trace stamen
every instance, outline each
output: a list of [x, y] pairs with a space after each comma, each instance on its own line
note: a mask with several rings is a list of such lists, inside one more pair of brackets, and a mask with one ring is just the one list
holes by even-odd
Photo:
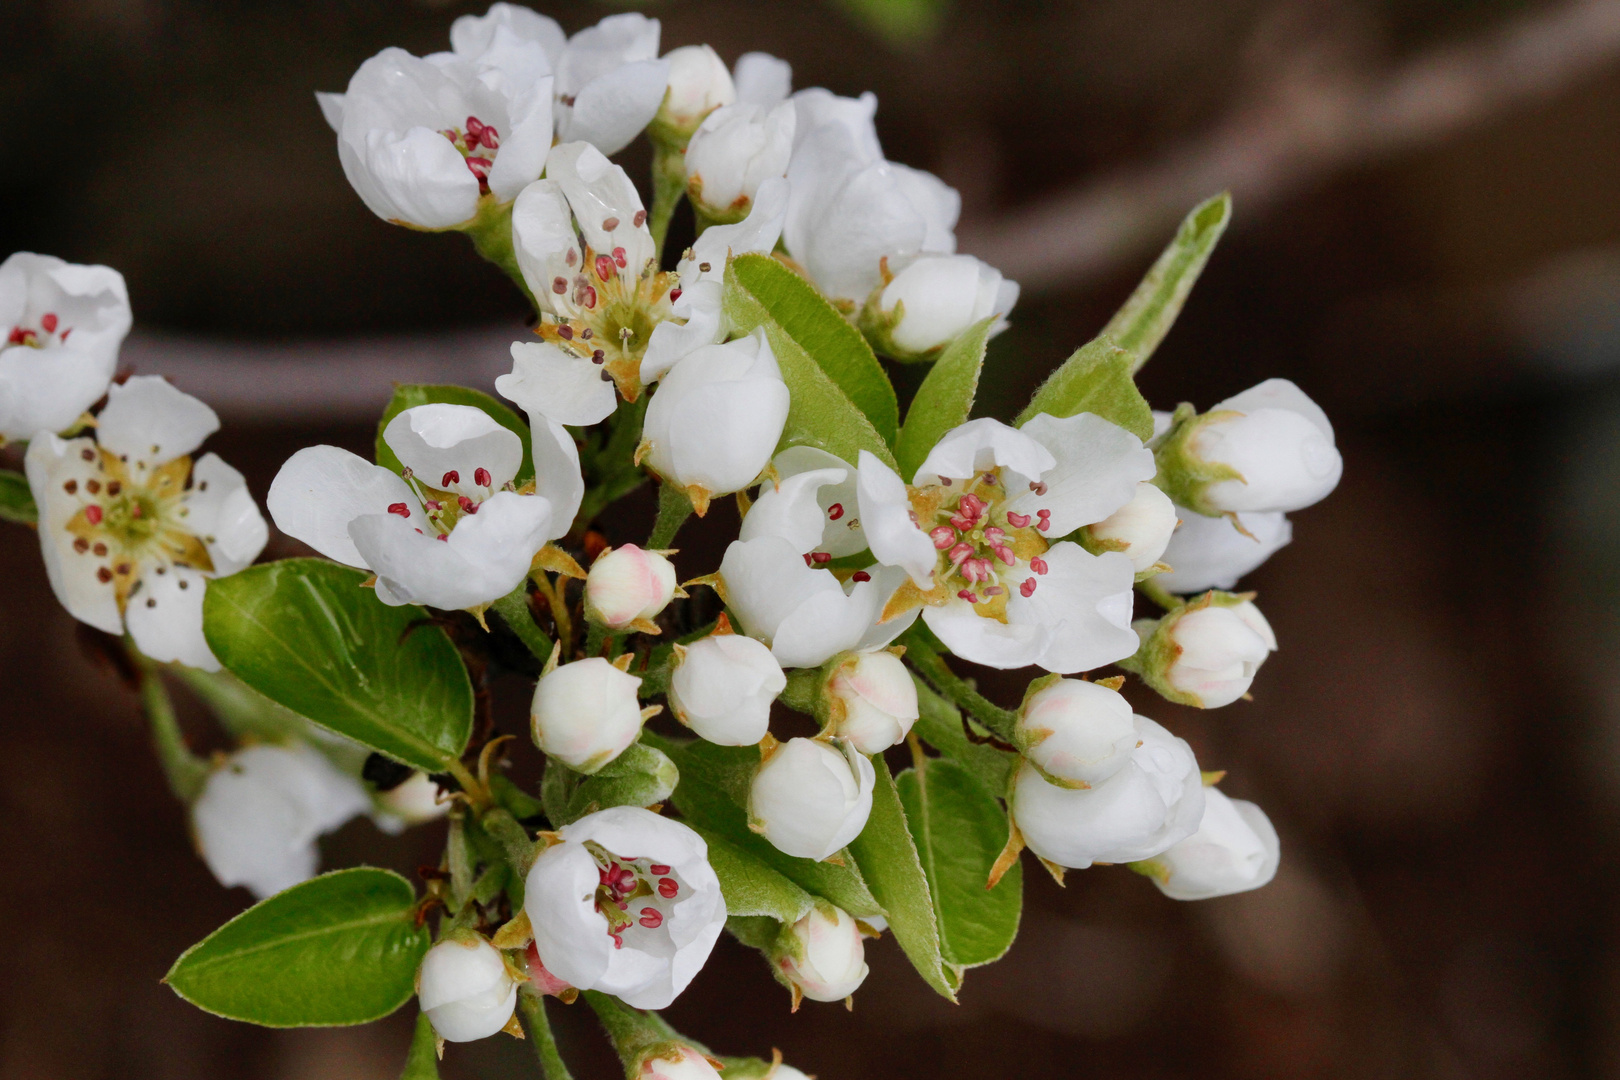
[[1037, 557], [1030, 560], [1030, 568], [1038, 575], [1044, 575], [1049, 571], [1049, 567], [1044, 559]]
[[638, 228], [642, 227], [645, 223], [647, 218], [647, 210], [638, 210], [633, 216], [632, 221], [633, 227]]
[[601, 349], [595, 349], [592, 354], [591, 359], [594, 364], [600, 365], [605, 362], [605, 352]]
[[558, 331], [558, 335], [565, 340], [572, 340], [574, 335], [572, 327], [566, 323], [559, 326]]
[[458, 503], [462, 511], [469, 515], [473, 515], [477, 513], [478, 509], [478, 504], [474, 503], [469, 497], [463, 495], [458, 497]]
[[561, 295], [567, 293], [567, 283], [566, 278], [559, 276], [553, 279], [552, 290], [554, 294]]
[[852, 576], [851, 580], [858, 583], [871, 581], [871, 575], [865, 571], [856, 571]]
[[968, 589], [962, 589], [957, 594], [958, 598], [962, 599], [970, 603], [977, 603], [980, 598]]
[[1046, 483], [1038, 481], [1032, 481], [1029, 485], [1029, 489], [1036, 494], [1043, 497], [1048, 491], [1048, 487]]
[[488, 470], [482, 467], [475, 468], [474, 479], [474, 483], [479, 486], [488, 487], [492, 486], [492, 477]]
[[810, 557], [813, 563], [819, 565], [824, 564], [831, 561], [832, 556], [827, 552], [812, 552]]
[[1019, 588], [1021, 595], [1025, 598], [1031, 597], [1037, 587], [1037, 580], [1034, 577], [1026, 578]]
[[85, 513], [87, 521], [92, 525], [99, 525], [103, 518], [103, 513], [102, 508], [98, 505], [92, 504], [85, 507]]
[[[651, 864], [648, 869], [651, 874], [661, 877], [670, 874], [672, 867], [668, 865], [660, 864]], [[645, 211], [638, 212], [638, 217], [644, 220], [645, 216]], [[642, 221], [638, 220], [635, 224], [639, 227]]]
[[951, 562], [954, 566], [959, 566], [974, 553], [974, 548], [969, 544], [964, 542], [958, 544], [950, 550], [948, 557]]
[[997, 557], [1007, 566], [1015, 565], [1016, 559], [1012, 549], [1005, 545], [992, 545], [992, 549]]
[[460, 482], [459, 472], [456, 470], [450, 470], [443, 474], [441, 481], [441, 488], [447, 488], [452, 484]]
[[641, 910], [639, 924], [650, 929], [657, 929], [663, 923], [663, 916], [656, 908], [646, 907]]
[[673, 878], [663, 877], [658, 881], [657, 890], [660, 896], [665, 899], [672, 899], [678, 894], [679, 885]]
[[613, 258], [608, 255], [598, 255], [595, 260], [595, 270], [598, 278], [604, 282], [611, 280], [618, 272]]
[[58, 323], [58, 316], [53, 313], [46, 313], [41, 319], [41, 325], [46, 333], [55, 333]]
[[804, 553], [802, 557], [807, 567], [813, 567], [813, 562], [811, 557], [811, 553]]
[[447, 542], [449, 537], [449, 533], [440, 533], [436, 538], [437, 540]]
[[613, 260], [617, 267], [622, 268], [627, 268], [627, 257], [626, 250], [622, 247], [615, 247], [612, 252]]
[[678, 288], [675, 288], [670, 291], [669, 296], [670, 302], [673, 303], [679, 299], [682, 294], [682, 289]]
[[1009, 511], [1006, 515], [1007, 522], [1012, 526], [1016, 528], [1023, 528], [1028, 526], [1031, 520], [1030, 516]]
[[942, 525], [936, 527], [930, 531], [929, 535], [934, 545], [937, 550], [944, 550], [950, 547], [956, 540], [958, 535], [955, 530], [948, 526]]
[[829, 519], [835, 521], [840, 519], [844, 513], [844, 509], [841, 503], [834, 503], [828, 508], [827, 513]]
[[390, 514], [400, 516], [408, 519], [411, 515], [407, 504], [403, 502], [398, 502], [389, 505], [386, 511]]
[[605, 232], [611, 232], [619, 227], [620, 221], [618, 217], [611, 216], [603, 220], [602, 227]]
[[76, 493], [78, 486], [77, 480], [69, 479], [63, 486], [65, 492], [71, 495]]
[[1002, 594], [1004, 590], [1000, 585], [985, 587], [984, 592], [986, 596], [997, 596]]

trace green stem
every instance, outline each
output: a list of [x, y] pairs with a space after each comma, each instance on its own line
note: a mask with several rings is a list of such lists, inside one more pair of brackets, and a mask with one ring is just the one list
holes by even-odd
[[572, 1080], [572, 1076], [560, 1054], [546, 1012], [543, 997], [526, 989], [519, 993], [518, 1005], [524, 1026], [533, 1045], [544, 1080]]
[[938, 651], [919, 634], [911, 633], [906, 639], [907, 650], [905, 658], [947, 699], [967, 711], [1001, 739], [1012, 740], [1016, 722], [1016, 713], [995, 705], [950, 669]]
[[140, 670], [140, 688], [143, 705], [150, 724], [153, 744], [170, 787], [177, 798], [188, 804], [200, 793], [211, 770], [208, 762], [190, 752], [181, 731], [168, 692], [162, 682], [157, 665], [131, 648], [130, 653]]
[[816, 715], [816, 707], [820, 699], [824, 674], [822, 668], [805, 668], [792, 671], [788, 676], [787, 685], [777, 699], [785, 706], [796, 711], [812, 716]]
[[522, 877], [527, 874], [534, 861], [536, 845], [519, 822], [505, 808], [495, 807], [483, 813], [478, 823], [488, 835], [501, 845], [506, 858], [517, 876]]
[[419, 1013], [408, 1055], [400, 1080], [439, 1080], [437, 1061], [436, 1035], [426, 1014]]
[[554, 644], [549, 637], [534, 621], [528, 598], [526, 579], [513, 591], [497, 600], [491, 605], [493, 609], [533, 655], [543, 664], [549, 659]]
[[678, 531], [694, 510], [687, 494], [666, 481], [659, 487], [659, 503], [656, 521], [646, 544], [648, 550], [665, 550], [669, 549]]
[[639, 1074], [641, 1065], [650, 1050], [674, 1040], [671, 1029], [660, 1020], [655, 1023], [652, 1016], [630, 1008], [616, 998], [598, 991], [586, 990], [583, 996], [595, 1012], [626, 1069], [626, 1076], [633, 1077]]
[[641, 437], [644, 415], [650, 399], [649, 394], [644, 391], [635, 402], [620, 401], [614, 414], [607, 421], [607, 438], [604, 444], [585, 461], [587, 478], [590, 485], [583, 498], [571, 530], [572, 534], [579, 534], [611, 503], [637, 489], [647, 480], [647, 474], [633, 462], [634, 454]]
[[1152, 578], [1136, 583], [1136, 589], [1167, 612], [1173, 611], [1183, 606], [1185, 601], [1169, 592], [1166, 588]]
[[685, 161], [685, 142], [677, 144], [661, 140], [654, 140], [653, 183], [653, 203], [648, 222], [656, 247], [657, 258], [661, 267], [668, 228], [675, 211], [686, 192], [687, 184]]

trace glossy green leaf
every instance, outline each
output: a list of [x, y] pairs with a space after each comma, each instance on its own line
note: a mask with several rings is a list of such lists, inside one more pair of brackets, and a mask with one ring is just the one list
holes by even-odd
[[1044, 412], [1060, 419], [1088, 411], [1114, 423], [1147, 441], [1153, 433], [1151, 409], [1136, 387], [1131, 373], [1138, 367], [1133, 354], [1120, 348], [1108, 337], [1099, 337], [1080, 348], [1043, 383], [1014, 424], [1020, 426], [1036, 415]]
[[844, 866], [788, 856], [748, 828], [746, 810], [749, 783], [760, 758], [755, 747], [723, 747], [700, 740], [681, 743], [644, 732], [642, 741], [653, 741], [676, 762], [682, 779], [671, 800], [688, 824], [711, 831], [812, 894], [828, 900], [857, 917], [887, 916], [852, 859], [846, 858]]
[[498, 423], [519, 435], [523, 444], [523, 455], [515, 481], [519, 486], [534, 476], [530, 428], [513, 409], [487, 393], [457, 385], [396, 384], [394, 394], [379, 421], [375, 441], [375, 459], [378, 464], [397, 472], [402, 471], [403, 465], [384, 441], [383, 433], [390, 421], [402, 411], [424, 404], [440, 403], [473, 406], [486, 412]]
[[739, 334], [763, 327], [792, 398], [781, 445], [814, 445], [850, 462], [858, 462], [859, 451], [865, 448], [893, 466], [890, 446], [898, 432], [898, 408], [893, 389], [863, 336], [803, 279], [769, 256], [753, 254], [734, 257], [727, 265], [724, 299], [726, 317]]
[[12, 470], [0, 469], [0, 520], [24, 524], [37, 524], [37, 511], [27, 479], [23, 474]]
[[292, 559], [258, 566], [210, 582], [204, 600], [204, 633], [209, 645], [224, 666], [257, 692], [305, 717], [391, 757], [425, 771], [438, 772], [461, 755], [470, 733], [473, 711], [473, 691], [457, 649], [421, 607], [387, 607], [363, 586], [364, 572], [319, 559]]
[[881, 755], [871, 759], [877, 774], [871, 814], [863, 831], [849, 847], [873, 894], [886, 911], [893, 936], [924, 980], [944, 997], [954, 1002], [957, 981], [945, 967], [932, 895], [895, 781]]
[[990, 963], [1004, 955], [1017, 933], [1022, 905], [1022, 865], [1015, 862], [994, 889], [985, 889], [990, 871], [1008, 841], [1007, 815], [995, 798], [962, 766], [948, 760], [934, 758], [922, 768], [903, 771], [896, 783], [935, 905], [941, 955], [945, 962], [959, 969]]
[[792, 924], [809, 912], [813, 902], [809, 893], [759, 858], [734, 843], [719, 831], [694, 824], [694, 828], [708, 843], [708, 861], [719, 879], [728, 914], [733, 917], [767, 916], [781, 923]]
[[1103, 330], [1102, 335], [1113, 339], [1119, 346], [1135, 355], [1130, 372], [1134, 374], [1149, 358], [1169, 331], [1230, 220], [1232, 204], [1230, 193], [1223, 192], [1194, 208], [1182, 222], [1175, 236], [1131, 295]]
[[901, 477], [909, 482], [942, 435], [968, 420], [973, 404], [989, 338], [998, 317], [991, 316], [973, 325], [945, 348], [919, 388], [908, 410], [895, 452]]
[[594, 774], [587, 776], [570, 769], [555, 759], [548, 759], [542, 783], [542, 801], [553, 828], [569, 824], [590, 813], [616, 806], [647, 807], [667, 800], [679, 782], [679, 772], [674, 762], [663, 751], [638, 741]]
[[430, 943], [430, 934], [414, 920], [416, 897], [409, 881], [390, 871], [364, 867], [328, 873], [270, 897], [231, 920], [181, 955], [164, 979], [183, 999], [212, 1014], [270, 1027], [334, 1026], [366, 1023], [391, 1014], [413, 996], [416, 970]]
[[399, 1080], [441, 1080], [438, 1068], [436, 1035], [426, 1014], [419, 1012], [406, 1062]]
[[[912, 730], [919, 738], [967, 770], [988, 791], [998, 794], [1006, 791], [1009, 774], [1016, 759], [1013, 754], [983, 743], [975, 743], [967, 737], [962, 713], [918, 676], [913, 675], [918, 697], [919, 715]], [[975, 734], [986, 738], [990, 733], [975, 723]]]

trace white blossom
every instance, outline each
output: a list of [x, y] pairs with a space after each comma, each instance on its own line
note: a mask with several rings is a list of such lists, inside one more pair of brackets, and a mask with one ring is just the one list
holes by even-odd
[[706, 842], [690, 828], [641, 808], [617, 807], [586, 816], [558, 831], [560, 842], [540, 853], [526, 879], [525, 902], [539, 956], [550, 973], [576, 987], [611, 993], [636, 1009], [662, 1009], [681, 993], [705, 963], [727, 915], [718, 880], [708, 862]]
[[713, 111], [736, 102], [737, 93], [731, 75], [713, 49], [706, 44], [677, 47], [664, 56], [669, 68], [667, 91], [657, 114], [657, 121], [681, 132], [690, 133]]
[[720, 1080], [721, 1075], [707, 1057], [689, 1046], [680, 1045], [644, 1059], [637, 1075], [640, 1080]]
[[41, 432], [58, 432], [68, 427], [104, 394], [115, 371], [119, 349], [133, 319], [122, 275], [106, 266], [70, 264], [51, 256], [17, 251], [0, 264], [0, 442], [31, 439]]
[[[1154, 460], [1136, 436], [1088, 412], [1062, 419], [1042, 413], [1017, 430], [991, 418], [973, 420], [946, 433], [918, 469], [910, 486], [872, 454], [862, 451], [858, 477], [860, 520], [872, 553], [881, 563], [905, 569], [911, 579], [911, 592], [897, 599], [922, 608], [922, 618], [953, 654], [998, 669], [1037, 664], [1059, 674], [1086, 670], [1132, 655], [1138, 642], [1129, 628], [1135, 572], [1130, 559], [1116, 551], [1093, 556], [1073, 542], [1051, 540], [1108, 517], [1135, 497], [1138, 482], [1154, 475]], [[890, 601], [888, 614], [905, 605]]]
[[1324, 412], [1292, 382], [1284, 379], [1270, 379], [1215, 406], [1196, 422], [1186, 449], [1198, 462], [1231, 468], [1241, 477], [1213, 480], [1198, 492], [1199, 504], [1193, 508], [1211, 514], [1235, 512], [1291, 512], [1314, 504], [1336, 488], [1342, 472], [1342, 459], [1334, 444], [1334, 432]]
[[1088, 789], [1062, 788], [1047, 781], [1034, 766], [1026, 762], [1017, 775], [1012, 800], [1012, 814], [1028, 847], [1038, 855], [1061, 866], [1083, 869], [1095, 862], [1120, 863], [1150, 859], [1196, 831], [1204, 809], [1205, 791], [1196, 761], [1189, 745], [1146, 717], [1135, 717], [1139, 742], [1124, 765], [1108, 779]]
[[522, 440], [478, 408], [463, 405], [427, 404], [401, 411], [386, 427], [382, 437], [408, 471], [407, 478], [334, 446], [303, 448], [282, 466], [266, 500], [278, 528], [336, 561], [374, 572], [377, 598], [390, 605], [413, 603], [448, 609], [469, 608], [492, 602], [515, 589], [527, 576], [533, 559], [546, 542], [567, 532], [584, 491], [574, 442], [562, 425], [549, 420], [533, 425], [534, 495], [508, 489], [522, 462]]
[[741, 55], [734, 66], [733, 79], [738, 101], [770, 109], [786, 101], [791, 91], [791, 65], [768, 53], [753, 51]]
[[796, 112], [792, 102], [783, 102], [770, 109], [746, 102], [728, 105], [709, 114], [690, 139], [685, 158], [689, 198], [710, 219], [725, 221], [737, 219], [747, 213], [761, 184], [785, 175], [792, 151]]
[[1216, 708], [1232, 703], [1247, 693], [1262, 663], [1277, 646], [1275, 635], [1256, 605], [1246, 599], [1232, 604], [1193, 605], [1162, 620], [1173, 657], [1162, 677], [1177, 694], [1184, 695], [1188, 703], [1203, 708]]
[[830, 915], [818, 903], [789, 929], [789, 940], [777, 963], [783, 975], [807, 998], [814, 1001], [829, 1002], [844, 1000], [857, 990], [868, 974], [861, 932], [854, 919], [842, 909], [829, 904]]
[[286, 746], [260, 744], [236, 751], [214, 769], [191, 808], [192, 831], [204, 862], [223, 886], [246, 886], [259, 900], [307, 880], [315, 874], [320, 859], [316, 839], [370, 809], [371, 802], [360, 782], [332, 765], [322, 754], [303, 743]]
[[480, 935], [464, 932], [446, 937], [428, 950], [419, 969], [417, 988], [420, 1009], [426, 1014], [437, 1036], [449, 1042], [470, 1042], [496, 1034], [510, 1022], [516, 1006], [518, 985], [510, 976], [501, 953]]
[[94, 436], [64, 440], [46, 432], [31, 441], [24, 463], [39, 517], [39, 538], [48, 576], [57, 598], [74, 617], [113, 635], [128, 631], [138, 648], [152, 658], [218, 671], [219, 664], [202, 636], [202, 607], [207, 578], [230, 575], [251, 564], [267, 542], [268, 529], [240, 473], [209, 452], [193, 464], [190, 453], [220, 425], [211, 408], [156, 377], [143, 375], [111, 387]]
[[767, 734], [772, 703], [786, 686], [786, 677], [779, 663], [764, 644], [748, 636], [718, 632], [686, 646], [676, 646], [677, 664], [670, 678], [668, 700], [675, 717], [700, 737], [721, 745], [741, 746], [757, 744]]
[[1092, 542], [1111, 550], [1121, 551], [1130, 559], [1136, 573], [1141, 574], [1153, 568], [1164, 555], [1176, 529], [1178, 520], [1177, 511], [1169, 496], [1151, 482], [1141, 481], [1132, 499], [1103, 521], [1088, 526], [1086, 532]]
[[1157, 583], [1176, 593], [1189, 594], [1212, 589], [1229, 589], [1292, 540], [1292, 525], [1283, 513], [1236, 513], [1229, 517], [1209, 517], [1177, 507], [1175, 511], [1181, 522], [1161, 557], [1173, 570], [1156, 577]]
[[809, 446], [792, 446], [779, 453], [771, 460], [779, 478], [776, 484], [762, 485], [759, 495], [745, 517], [738, 538], [745, 541], [768, 535], [784, 538], [810, 557], [813, 564], [861, 552], [868, 546], [858, 517], [856, 468], [824, 450]]
[[1280, 846], [1277, 833], [1264, 812], [1255, 803], [1227, 798], [1217, 787], [1205, 788], [1205, 808], [1197, 831], [1141, 865], [1165, 895], [1177, 900], [1197, 900], [1247, 891], [1264, 886], [1273, 879], [1280, 861]]
[[762, 329], [751, 336], [722, 345], [709, 345], [692, 352], [664, 376], [646, 411], [641, 455], [656, 473], [687, 492], [701, 515], [711, 498], [749, 487], [765, 468], [782, 433], [789, 407], [789, 393]]
[[854, 653], [835, 666], [825, 684], [829, 715], [829, 734], [845, 738], [862, 754], [880, 753], [904, 740], [919, 715], [917, 690], [910, 674], [898, 656], [885, 650]]
[[871, 811], [876, 774], [870, 761], [845, 740], [827, 741], [800, 737], [781, 744], [759, 765], [751, 784], [748, 807], [750, 824], [775, 846], [790, 856], [820, 860], [831, 856], [852, 842], [863, 830]]
[[604, 626], [615, 630], [630, 626], [649, 632], [656, 632], [656, 626], [651, 622], [669, 603], [677, 591], [675, 567], [663, 554], [628, 544], [619, 548], [606, 550], [594, 560], [588, 572], [585, 588], [585, 610], [588, 617]]
[[863, 318], [863, 327], [876, 334], [892, 354], [906, 358], [927, 356], [939, 350], [982, 319], [998, 315], [995, 331], [1006, 328], [1005, 317], [1015, 305], [1019, 292], [1018, 283], [1003, 279], [999, 271], [971, 255], [923, 254], [905, 266], [874, 294], [882, 319]]
[[1034, 683], [1019, 712], [1015, 734], [1020, 749], [1048, 781], [1063, 786], [1079, 787], [1096, 786], [1116, 774], [1128, 761], [1138, 739], [1135, 720], [1129, 703], [1116, 691], [1094, 683], [1051, 676]]
[[375, 809], [372, 816], [375, 824], [386, 833], [396, 835], [408, 827], [427, 823], [447, 815], [452, 802], [443, 795], [437, 783], [424, 772], [415, 771], [403, 782], [374, 796]]
[[541, 677], [536, 686], [531, 704], [531, 733], [539, 749], [578, 772], [593, 773], [617, 757], [638, 738], [644, 719], [637, 695], [641, 679], [624, 672], [602, 657], [590, 657], [559, 666]]

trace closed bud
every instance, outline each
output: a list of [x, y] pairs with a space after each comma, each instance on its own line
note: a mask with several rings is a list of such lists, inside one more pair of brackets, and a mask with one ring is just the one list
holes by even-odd
[[604, 658], [592, 657], [559, 666], [541, 677], [535, 688], [531, 709], [531, 734], [540, 750], [578, 772], [593, 774], [635, 742], [641, 731], [643, 716], [637, 693], [641, 680], [622, 671]]
[[824, 698], [829, 733], [845, 738], [862, 754], [877, 754], [904, 740], [919, 715], [917, 690], [910, 674], [898, 656], [885, 650], [851, 654], [834, 665], [826, 681]]
[[411, 774], [404, 782], [374, 795], [376, 807], [373, 818], [378, 827], [391, 834], [396, 834], [406, 827], [424, 824], [446, 815], [450, 808], [450, 800], [442, 797], [439, 785], [425, 773], [418, 771]]
[[669, 130], [679, 137], [689, 137], [712, 111], [736, 101], [736, 90], [730, 73], [713, 49], [707, 44], [678, 47], [663, 57], [669, 64], [668, 87], [654, 122], [654, 131], [661, 127]]
[[1156, 451], [1161, 483], [1178, 504], [1211, 517], [1233, 512], [1291, 512], [1314, 504], [1333, 490], [1342, 474], [1342, 459], [1335, 446], [1333, 430], [1324, 412], [1291, 381], [1273, 378], [1222, 403], [1200, 416], [1188, 405], [1177, 410], [1169, 430]]
[[1155, 621], [1145, 620], [1136, 625], [1143, 643], [1137, 654], [1124, 664], [1167, 699], [1199, 708], [1218, 708], [1246, 696], [1261, 664], [1277, 646], [1275, 635], [1260, 611], [1246, 596], [1211, 592]]
[[720, 1080], [721, 1075], [709, 1058], [689, 1046], [675, 1045], [659, 1048], [657, 1052], [643, 1059], [638, 1075], [641, 1080]]
[[1005, 316], [1015, 304], [1020, 292], [1017, 283], [1004, 279], [998, 270], [970, 255], [925, 254], [913, 260], [870, 296], [860, 318], [863, 329], [883, 353], [902, 360], [928, 359], [978, 321], [993, 315]]
[[668, 604], [677, 591], [675, 567], [664, 555], [632, 544], [603, 552], [591, 565], [585, 585], [585, 613], [590, 620], [611, 629], [617, 630], [629, 626], [648, 632], [656, 632], [656, 628], [651, 622]]
[[517, 985], [507, 968], [502, 954], [480, 935], [463, 930], [446, 938], [429, 950], [423, 960], [417, 979], [418, 1002], [438, 1036], [449, 1042], [467, 1042], [485, 1038], [502, 1030], [511, 1020], [516, 1005]]
[[1264, 812], [1252, 802], [1231, 799], [1212, 786], [1205, 791], [1205, 810], [1197, 832], [1150, 860], [1137, 863], [1134, 868], [1151, 877], [1165, 895], [1177, 900], [1198, 900], [1252, 890], [1271, 882], [1280, 862], [1280, 846], [1277, 833]]
[[707, 117], [691, 138], [685, 158], [688, 193], [694, 205], [708, 221], [722, 223], [741, 221], [748, 213], [759, 188], [768, 179], [784, 176], [791, 156], [797, 114], [792, 102], [785, 102], [768, 110], [757, 104], [741, 103], [717, 109]]
[[876, 774], [870, 761], [844, 740], [827, 741], [800, 737], [779, 745], [760, 765], [751, 784], [749, 799], [750, 826], [787, 855], [818, 860], [832, 856], [856, 838], [864, 828], [871, 811]]
[[668, 699], [676, 718], [702, 738], [720, 745], [740, 746], [757, 744], [767, 734], [772, 703], [786, 686], [786, 675], [768, 647], [755, 639], [735, 634], [715, 634], [677, 650], [680, 659], [671, 677]]
[[1083, 532], [1085, 546], [1094, 553], [1119, 550], [1130, 559], [1137, 574], [1144, 574], [1158, 564], [1165, 552], [1177, 527], [1178, 517], [1173, 501], [1159, 488], [1149, 481], [1138, 482], [1135, 495], [1130, 501], [1103, 521], [1087, 526]]
[[1190, 746], [1148, 718], [1135, 716], [1138, 745], [1130, 751], [1127, 762], [1109, 778], [1085, 790], [1060, 787], [1048, 782], [1034, 766], [1026, 762], [1017, 775], [1011, 801], [1012, 814], [1027, 846], [1042, 858], [1062, 866], [1083, 869], [1095, 863], [1121, 863], [1149, 859], [1195, 832], [1202, 817], [1204, 804], [1202, 778]]
[[1273, 554], [1292, 541], [1292, 526], [1283, 513], [1243, 513], [1215, 519], [1186, 510], [1178, 514], [1182, 519], [1162, 558], [1172, 569], [1158, 577], [1156, 583], [1175, 593], [1190, 594], [1212, 589], [1225, 590], [1233, 588], [1241, 578], [1262, 564]]
[[1099, 684], [1051, 675], [1033, 682], [1020, 710], [1015, 729], [1015, 740], [1026, 757], [1050, 782], [1064, 787], [1085, 788], [1102, 783], [1123, 768], [1139, 740], [1131, 706], [1119, 692]]
[[774, 960], [782, 974], [804, 997], [821, 1002], [840, 1001], [850, 996], [862, 984], [868, 973], [861, 933], [854, 919], [846, 911], [829, 904], [830, 914], [817, 905], [782, 935]]

